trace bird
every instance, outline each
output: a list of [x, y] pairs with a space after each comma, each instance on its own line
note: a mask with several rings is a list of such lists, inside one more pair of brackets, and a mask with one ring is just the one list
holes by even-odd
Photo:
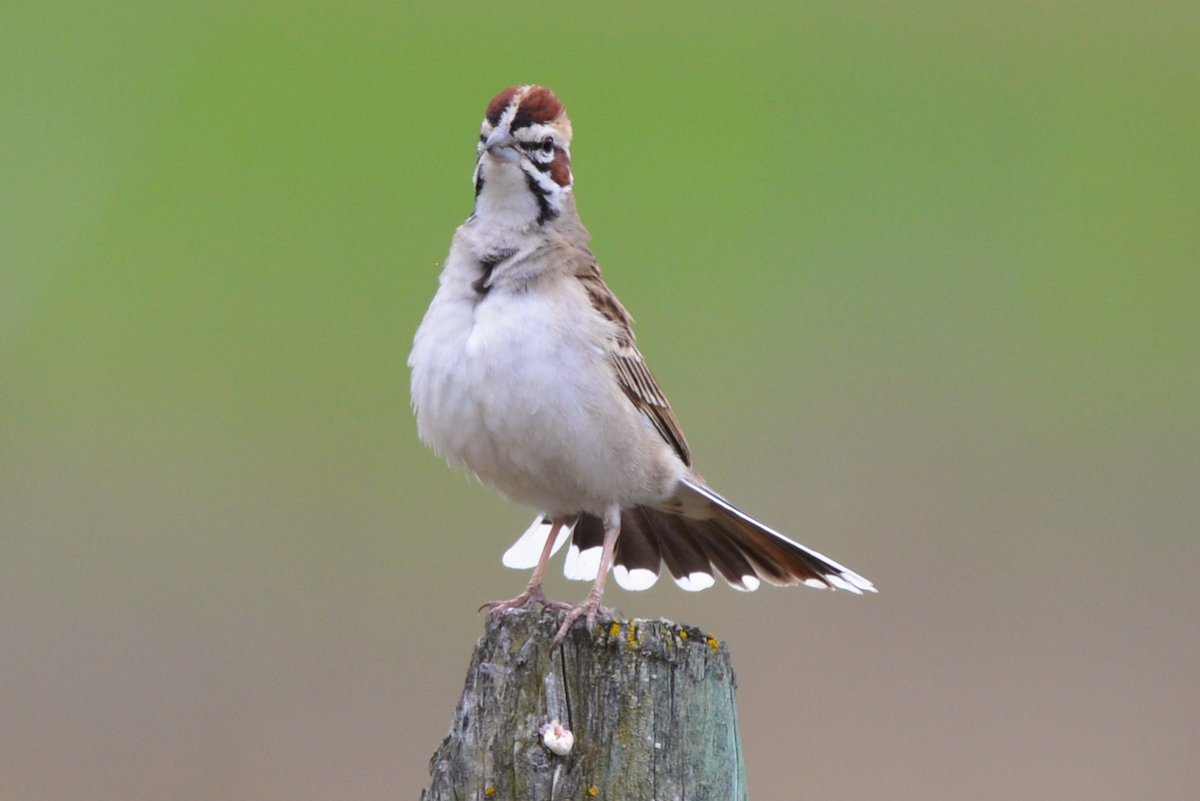
[[[693, 467], [691, 450], [675, 414], [637, 346], [629, 313], [603, 279], [576, 207], [570, 151], [573, 129], [560, 99], [547, 87], [531, 84], [507, 87], [488, 103], [481, 127], [473, 176], [474, 210], [454, 234], [433, 299], [415, 335], [410, 357], [412, 406], [420, 439], [453, 466], [472, 474], [503, 497], [537, 513], [532, 525], [503, 556], [503, 565], [534, 570], [525, 590], [512, 600], [484, 603], [492, 615], [534, 604], [566, 612], [555, 639], [560, 643], [576, 620], [614, 612], [601, 604], [609, 571], [622, 588], [641, 591], [655, 584], [664, 563], [678, 587], [695, 592], [713, 586], [716, 572], [737, 590], [754, 591], [762, 582], [846, 590], [858, 594], [876, 591], [871, 581], [755, 520], [712, 489]], [[564, 569], [567, 578], [594, 582], [579, 605], [549, 600], [541, 587], [548, 561], [570, 539]]]

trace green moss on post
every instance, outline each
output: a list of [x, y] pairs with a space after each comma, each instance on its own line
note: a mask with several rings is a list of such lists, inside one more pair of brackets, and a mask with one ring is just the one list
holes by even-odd
[[[550, 801], [556, 799], [627, 801], [695, 798], [745, 801], [747, 795], [735, 702], [735, 680], [726, 646], [696, 629], [664, 621], [598, 621], [592, 632], [577, 624], [560, 647], [551, 646], [561, 619], [560, 614], [527, 610], [509, 612], [489, 620], [474, 653], [463, 693], [449, 734], [431, 760], [431, 782], [421, 801]], [[543, 743], [542, 726], [557, 718], [575, 737], [569, 754], [556, 755]]]

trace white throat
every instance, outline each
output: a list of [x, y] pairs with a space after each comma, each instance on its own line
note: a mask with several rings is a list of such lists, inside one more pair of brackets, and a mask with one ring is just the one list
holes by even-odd
[[500, 161], [484, 154], [479, 163], [477, 180], [482, 179], [483, 183], [475, 202], [475, 218], [491, 226], [524, 230], [536, 224], [541, 212], [537, 196], [530, 190], [525, 173], [517, 163]]

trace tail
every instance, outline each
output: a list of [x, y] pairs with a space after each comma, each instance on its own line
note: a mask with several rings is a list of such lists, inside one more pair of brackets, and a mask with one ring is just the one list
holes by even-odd
[[[622, 511], [621, 533], [616, 545], [613, 574], [618, 584], [628, 590], [645, 590], [656, 582], [664, 562], [677, 585], [690, 592], [706, 589], [714, 584], [716, 571], [735, 589], [753, 592], [763, 580], [776, 585], [802, 584], [820, 588], [842, 589], [857, 594], [876, 591], [872, 583], [858, 574], [758, 522], [697, 481], [682, 480], [668, 511], [644, 505]], [[563, 571], [568, 579], [595, 580], [603, 542], [603, 525], [600, 518], [585, 513], [570, 528], [563, 526], [553, 550], [557, 551], [570, 535], [572, 539]], [[548, 520], [540, 517], [503, 557], [506, 567], [533, 568], [551, 527]]]

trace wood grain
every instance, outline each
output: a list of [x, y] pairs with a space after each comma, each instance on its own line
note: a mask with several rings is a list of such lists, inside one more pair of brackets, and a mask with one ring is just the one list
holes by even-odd
[[[617, 800], [724, 799], [744, 801], [747, 795], [735, 701], [735, 678], [725, 644], [693, 628], [663, 620], [599, 621], [591, 631], [578, 624], [558, 648], [551, 647], [561, 614], [515, 609], [490, 619], [473, 655], [462, 697], [454, 715], [451, 730], [431, 760], [431, 784], [422, 794], [421, 801], [533, 801], [605, 799]], [[541, 727], [556, 717], [576, 738], [571, 753], [559, 757], [542, 744]]]

